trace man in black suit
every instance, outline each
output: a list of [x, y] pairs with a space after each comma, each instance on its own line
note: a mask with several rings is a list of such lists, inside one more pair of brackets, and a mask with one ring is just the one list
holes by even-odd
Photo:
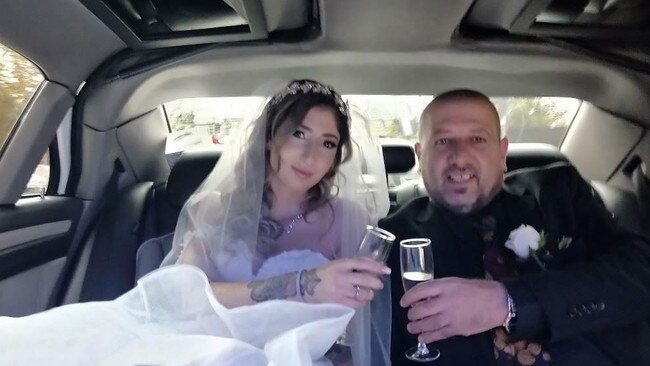
[[470, 90], [455, 90], [437, 96], [423, 111], [416, 150], [428, 196], [415, 199], [381, 222], [380, 226], [394, 233], [398, 240], [419, 237], [431, 238], [435, 261], [434, 279], [420, 284], [404, 294], [400, 278], [399, 245], [394, 246], [388, 263], [392, 267], [393, 315], [392, 359], [394, 365], [416, 365], [404, 357], [404, 352], [419, 340], [441, 350], [441, 357], [430, 365], [650, 365], [650, 245], [643, 238], [618, 227], [591, 188], [569, 164], [560, 163], [545, 167], [525, 169], [505, 175], [508, 140], [501, 137], [498, 113], [486, 95]]

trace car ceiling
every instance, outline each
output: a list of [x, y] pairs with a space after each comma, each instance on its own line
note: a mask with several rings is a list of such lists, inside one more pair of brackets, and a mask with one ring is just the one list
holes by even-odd
[[[311, 77], [331, 84], [344, 93], [413, 94], [433, 94], [454, 87], [472, 87], [493, 95], [536, 95], [569, 96], [587, 100], [604, 109], [631, 120], [643, 123], [648, 121], [650, 88], [647, 74], [631, 71], [607, 61], [595, 60], [594, 55], [533, 37], [502, 37], [498, 30], [488, 37], [467, 37], [459, 34], [459, 25], [480, 6], [473, 1], [417, 0], [398, 2], [389, 0], [319, 1], [320, 36], [300, 41], [265, 41], [216, 44], [203, 48], [180, 48], [172, 62], [154, 68], [137, 66], [137, 58], [155, 51], [128, 51], [127, 41], [119, 37], [93, 13], [79, 1], [25, 0], [20, 2], [9, 2], [0, 16], [0, 40], [36, 62], [46, 73], [47, 78], [67, 86], [73, 92], [107, 57], [121, 52], [111, 67], [102, 69], [110, 81], [101, 80], [86, 100], [85, 121], [101, 131], [135, 117], [164, 102], [182, 97], [259, 94], [268, 91], [260, 88], [269, 80], [284, 81], [298, 77]], [[191, 50], [186, 58], [178, 55]], [[513, 1], [498, 1], [503, 5]]]
[[66, 86], [74, 92], [81, 82], [85, 80], [100, 63], [108, 57], [126, 47], [125, 43], [116, 36], [107, 26], [102, 23], [82, 4], [74, 0], [22, 0], [3, 2], [0, 14], [0, 41], [35, 62], [44, 72], [47, 79]]

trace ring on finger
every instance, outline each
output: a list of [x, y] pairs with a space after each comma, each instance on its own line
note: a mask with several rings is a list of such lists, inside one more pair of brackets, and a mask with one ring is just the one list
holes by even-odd
[[360, 287], [358, 285], [354, 285], [355, 290], [354, 299], [357, 299], [360, 293]]

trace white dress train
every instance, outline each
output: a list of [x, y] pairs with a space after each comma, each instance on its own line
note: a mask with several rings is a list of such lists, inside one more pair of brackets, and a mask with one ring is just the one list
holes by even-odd
[[[343, 331], [354, 314], [354, 309], [334, 304], [308, 304], [285, 300], [274, 300], [228, 310], [215, 299], [205, 274], [197, 268], [186, 265], [174, 265], [157, 270], [139, 280], [135, 288], [113, 301], [83, 303], [64, 306], [22, 318], [0, 317], [0, 365], [217, 365], [221, 366], [266, 365], [328, 365], [323, 356]], [[273, 267], [280, 266], [287, 271], [281, 260], [276, 260]]]

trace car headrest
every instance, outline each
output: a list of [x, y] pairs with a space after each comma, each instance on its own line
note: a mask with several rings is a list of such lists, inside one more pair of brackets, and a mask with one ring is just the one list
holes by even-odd
[[[219, 159], [221, 152], [212, 150], [204, 151], [184, 151], [174, 164], [170, 173], [167, 184], [167, 191], [170, 201], [173, 205], [181, 207], [212, 170]], [[415, 164], [415, 154], [413, 149], [410, 145], [391, 144], [382, 146], [384, 158], [385, 168], [387, 173], [403, 173], [412, 169]]]
[[384, 162], [386, 173], [390, 174], [395, 173], [404, 173], [410, 171], [415, 165], [415, 152], [412, 146], [405, 144], [382, 144], [382, 147]]
[[173, 166], [168, 179], [167, 186], [167, 192], [170, 203], [176, 206], [181, 207], [205, 179], [212, 170], [222, 154], [218, 151], [184, 151]]
[[542, 166], [558, 162], [569, 162], [568, 158], [556, 147], [552, 145], [543, 143], [513, 143], [509, 145], [506, 159], [508, 171], [512, 171], [523, 168]]
[[[552, 145], [543, 143], [512, 143], [509, 147], [507, 155], [507, 165], [509, 171], [530, 167], [542, 166], [558, 162], [569, 162], [568, 158], [556, 147]], [[396, 143], [383, 143], [382, 147], [384, 158], [385, 168], [387, 173], [404, 173], [409, 171], [415, 166], [416, 160], [415, 152], [412, 146], [408, 144]]]
[[[172, 168], [167, 184], [167, 190], [171, 204], [181, 207], [212, 170], [217, 162], [221, 154], [219, 151], [210, 150], [208, 151], [187, 151], [183, 152]], [[557, 162], [568, 162], [568, 158], [553, 145], [537, 143], [514, 143], [509, 146], [507, 158], [508, 171], [511, 171], [522, 168], [546, 165]], [[409, 144], [393, 143], [384, 143], [382, 148], [386, 173], [404, 173], [409, 171], [415, 166], [416, 158], [413, 147]]]
[[[511, 143], [509, 147], [506, 159], [509, 172], [524, 168], [539, 167], [555, 163], [563, 162], [570, 163], [567, 157], [556, 147], [552, 145], [540, 143]], [[422, 179], [420, 178], [407, 181], [401, 185], [389, 189], [393, 197], [391, 203], [394, 207], [398, 207], [413, 198], [428, 195]], [[412, 151], [412, 160], [414, 163], [415, 155]], [[408, 159], [405, 157], [394, 157], [397, 159]], [[386, 149], [383, 150], [386, 158]]]

